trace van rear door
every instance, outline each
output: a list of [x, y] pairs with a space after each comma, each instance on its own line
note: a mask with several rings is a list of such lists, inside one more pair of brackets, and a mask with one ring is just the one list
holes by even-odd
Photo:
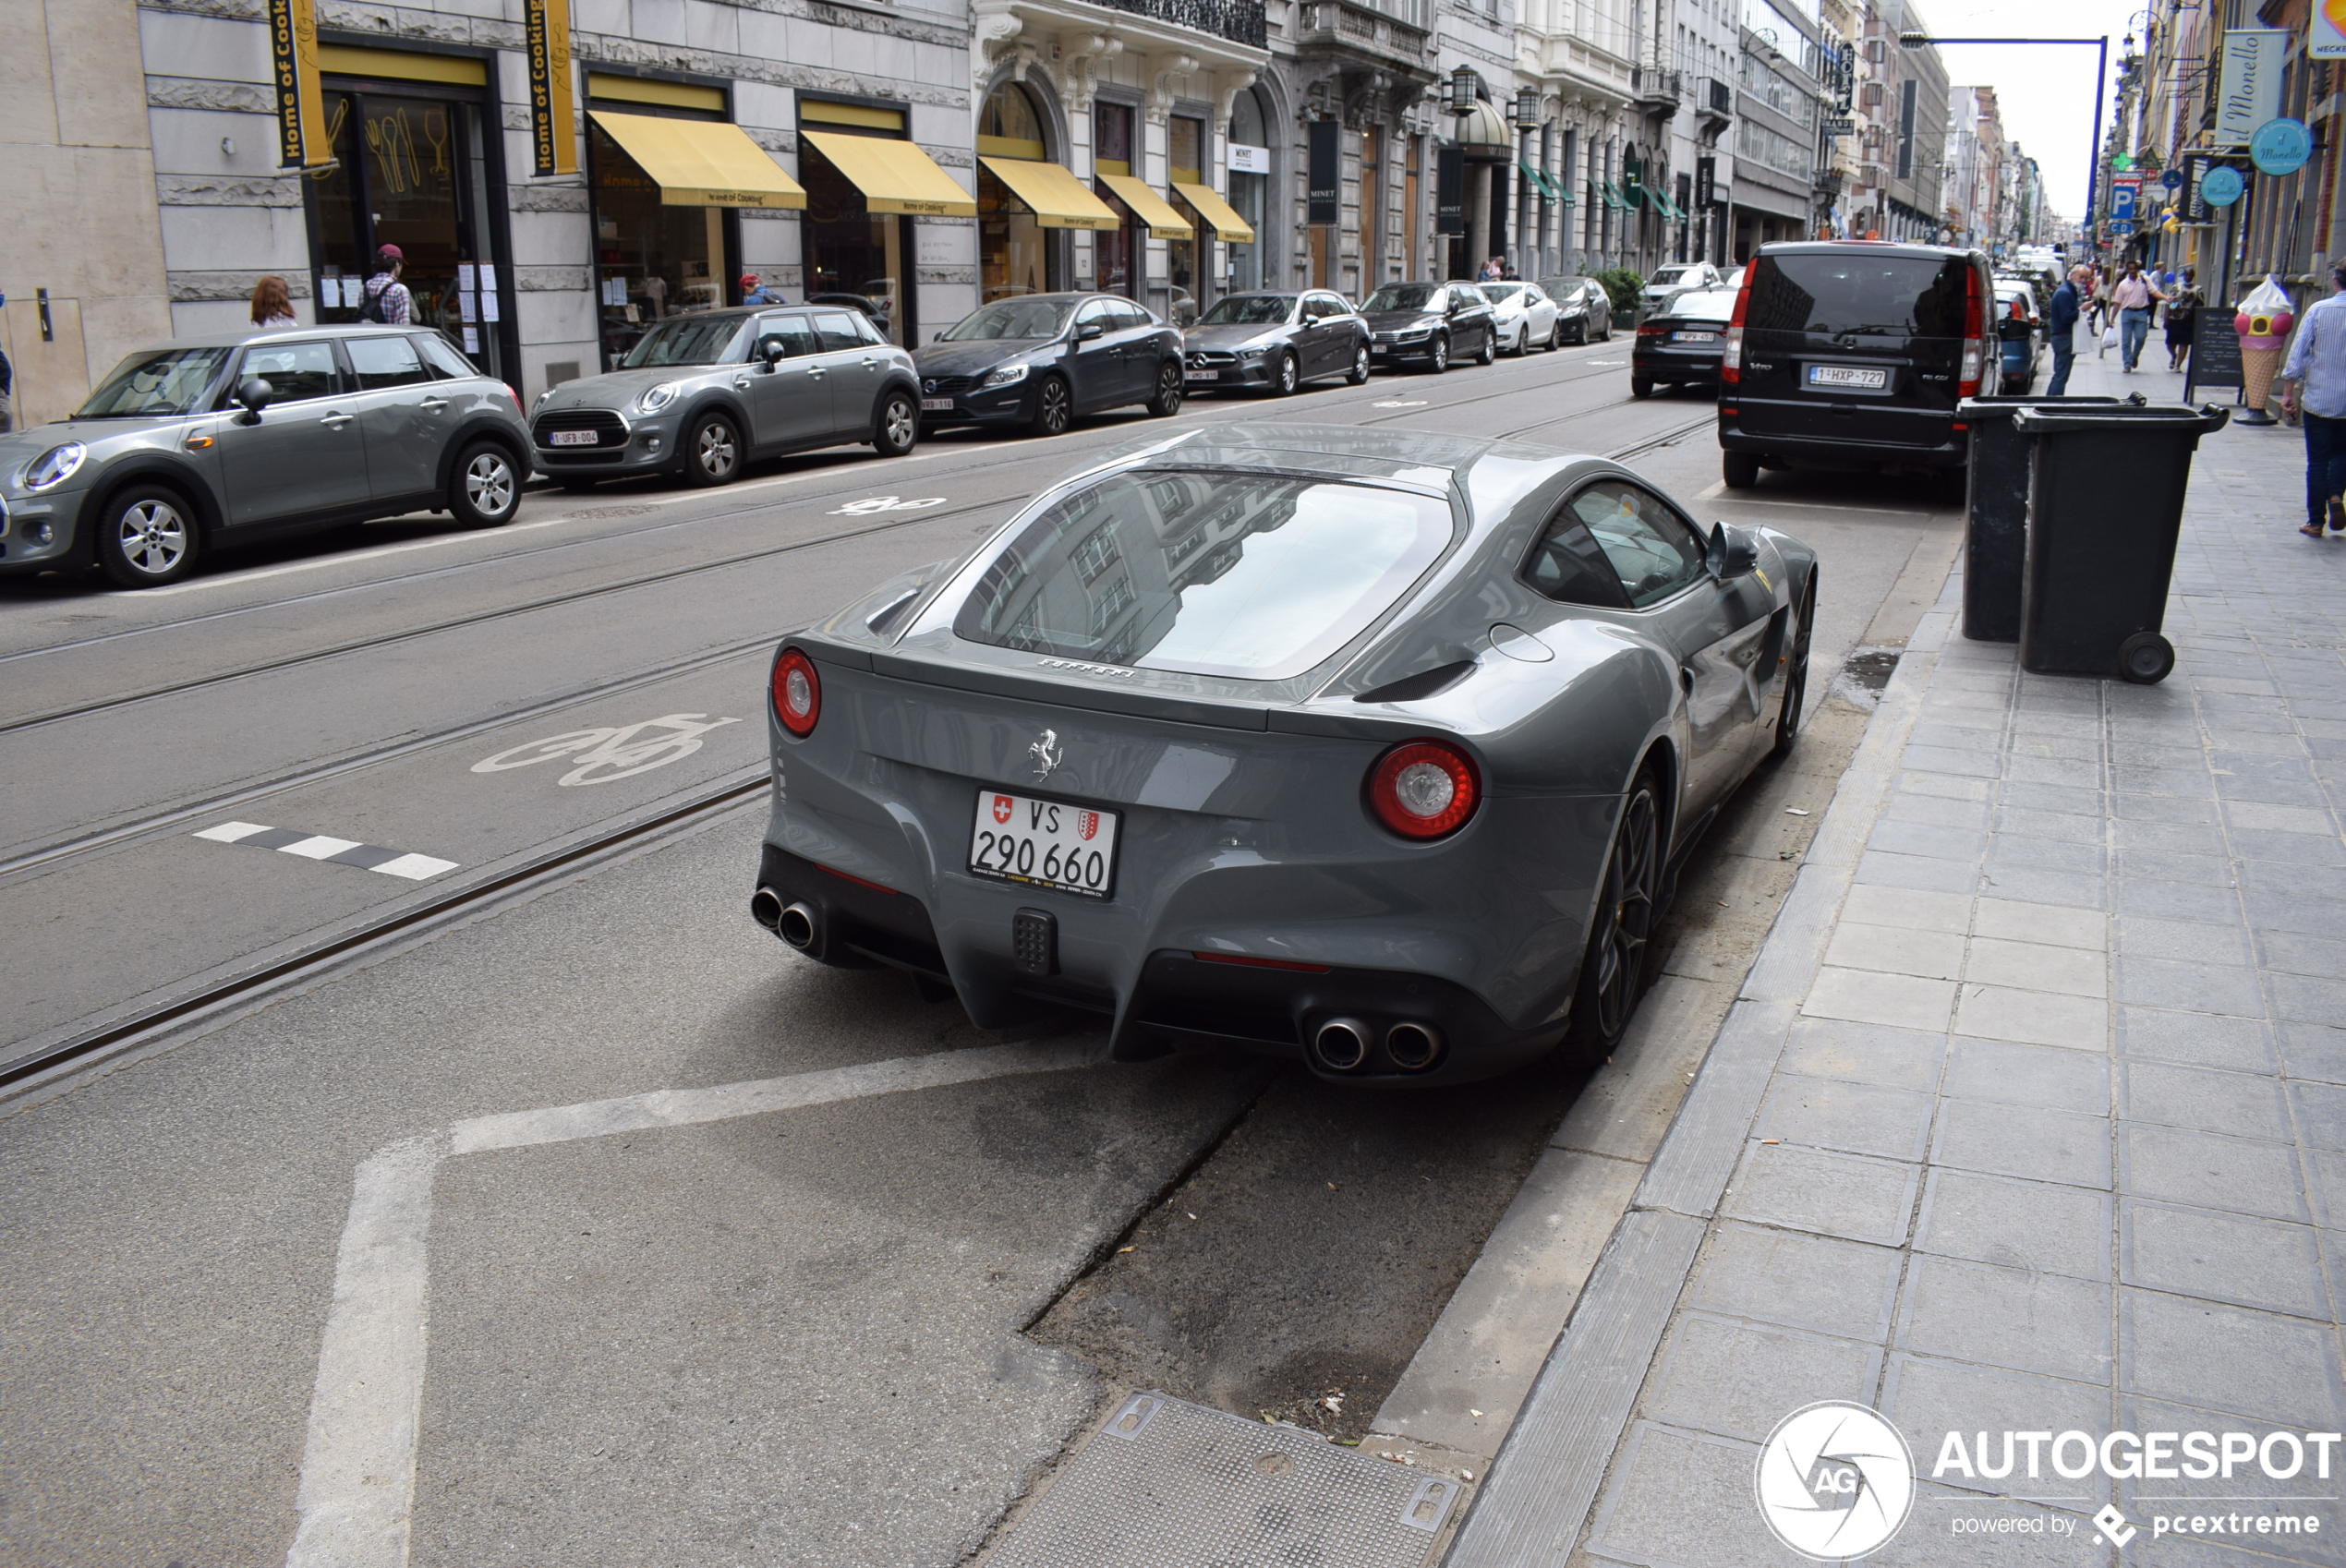
[[1939, 447], [1947, 441], [1957, 401], [1966, 324], [1967, 277], [1975, 264], [1963, 256], [1920, 255], [1870, 247], [1760, 255], [1754, 262], [1739, 390], [1740, 428], [1747, 435], [1844, 441], [1869, 447]]

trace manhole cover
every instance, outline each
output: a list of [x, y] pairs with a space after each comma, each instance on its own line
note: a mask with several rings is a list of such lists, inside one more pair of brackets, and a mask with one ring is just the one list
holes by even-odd
[[1324, 1563], [1353, 1568], [1422, 1568], [1438, 1548], [1460, 1502], [1461, 1483], [1336, 1446], [1301, 1429], [1256, 1422], [1153, 1393], [1136, 1394], [1110, 1416], [988, 1559], [988, 1568], [1216, 1568], [1232, 1563]]

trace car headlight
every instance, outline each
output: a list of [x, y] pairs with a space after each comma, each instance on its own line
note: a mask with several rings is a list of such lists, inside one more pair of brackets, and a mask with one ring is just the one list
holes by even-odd
[[1029, 366], [1023, 362], [998, 368], [987, 373], [981, 384], [986, 390], [1016, 384], [1028, 377]]
[[52, 448], [42, 453], [24, 469], [21, 482], [28, 490], [41, 490], [50, 488], [71, 477], [80, 467], [86, 456], [87, 447], [81, 442], [67, 442]]
[[1420, 327], [1400, 332], [1396, 334], [1396, 341], [1406, 342], [1426, 338], [1431, 332], [1431, 327]]
[[1260, 360], [1269, 350], [1264, 346], [1255, 346], [1240, 349], [1239, 356], [1242, 360]]
[[681, 387], [679, 383], [661, 383], [647, 390], [639, 398], [637, 406], [642, 413], [656, 413], [670, 404], [679, 393]]

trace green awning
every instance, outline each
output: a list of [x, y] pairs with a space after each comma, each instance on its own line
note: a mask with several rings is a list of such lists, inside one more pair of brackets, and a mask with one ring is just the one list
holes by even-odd
[[1565, 202], [1566, 199], [1560, 187], [1542, 171], [1530, 164], [1528, 161], [1518, 160], [1518, 167], [1525, 178], [1539, 193], [1542, 199], [1552, 202]]
[[1609, 179], [1598, 182], [1602, 201], [1607, 207], [1618, 210], [1625, 210], [1630, 205]]
[[1673, 221], [1685, 221], [1687, 214], [1683, 210], [1677, 207], [1674, 199], [1657, 187], [1650, 192], [1650, 200], [1662, 212], [1664, 217]]

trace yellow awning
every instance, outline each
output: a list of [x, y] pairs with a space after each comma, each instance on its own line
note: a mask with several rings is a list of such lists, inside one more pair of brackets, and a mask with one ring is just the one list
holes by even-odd
[[1252, 243], [1256, 237], [1255, 230], [1211, 187], [1203, 185], [1175, 182], [1172, 187], [1197, 211], [1213, 227], [1219, 238], [1231, 243]]
[[874, 212], [974, 217], [977, 210], [974, 199], [915, 144], [910, 141], [811, 130], [801, 127], [799, 136], [816, 149], [865, 194], [868, 210]]
[[1034, 211], [1041, 227], [1106, 231], [1119, 228], [1121, 220], [1067, 169], [1056, 163], [982, 155], [978, 161]]
[[1128, 175], [1103, 174], [1098, 176], [1134, 213], [1149, 228], [1152, 237], [1163, 239], [1185, 239], [1193, 237], [1194, 227], [1143, 180]]
[[808, 205], [805, 191], [738, 127], [724, 123], [590, 111], [590, 118], [617, 142], [659, 187], [663, 205], [799, 210]]

